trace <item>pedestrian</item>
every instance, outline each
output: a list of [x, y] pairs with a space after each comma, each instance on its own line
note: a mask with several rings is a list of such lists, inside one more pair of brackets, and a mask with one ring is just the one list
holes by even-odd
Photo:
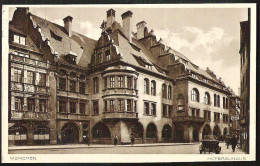
[[86, 136], [86, 142], [88, 145], [89, 147], [90, 144], [90, 140], [88, 136]]
[[226, 146], [227, 144], [227, 149], [229, 149], [230, 140], [230, 136], [228, 134], [226, 138], [225, 137]]
[[116, 134], [114, 138], [114, 145], [116, 146], [118, 142], [118, 138]]
[[231, 142], [233, 152], [235, 152], [235, 150], [237, 143], [237, 137], [236, 139], [234, 134], [230, 141], [230, 144]]
[[131, 140], [131, 142], [132, 146], [133, 146], [135, 142], [135, 139], [132, 135]]

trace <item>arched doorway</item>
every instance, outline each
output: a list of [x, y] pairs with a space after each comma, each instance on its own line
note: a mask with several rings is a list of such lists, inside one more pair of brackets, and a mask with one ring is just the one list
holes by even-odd
[[163, 142], [172, 142], [172, 127], [168, 124], [164, 125], [164, 126], [162, 130], [162, 134]]
[[156, 143], [157, 141], [157, 129], [155, 124], [154, 123], [150, 123], [147, 127], [146, 134], [146, 143]]
[[45, 144], [49, 144], [49, 141], [50, 129], [44, 126], [39, 126], [41, 127], [37, 127], [34, 131], [34, 144], [44, 145]]
[[225, 127], [223, 131], [223, 135], [226, 136], [227, 134], [227, 128]]
[[9, 136], [8, 140], [11, 142], [12, 142], [16, 145], [26, 145], [27, 143], [27, 129], [23, 126], [19, 125], [15, 125], [11, 127], [10, 127], [8, 131], [8, 136]]
[[79, 130], [77, 125], [73, 123], [68, 123], [64, 125], [61, 131], [61, 139], [63, 140], [61, 140], [63, 144], [76, 143], [80, 142], [79, 141]]
[[213, 135], [216, 136], [217, 139], [221, 134], [221, 131], [218, 125], [215, 125], [215, 126], [213, 130]]
[[111, 134], [109, 128], [104, 123], [100, 122], [96, 124], [92, 129], [92, 141], [95, 143], [104, 143], [106, 144], [111, 143]]
[[204, 136], [207, 135], [211, 135], [212, 133], [210, 126], [207, 124], [206, 124], [203, 129], [202, 135], [202, 139], [204, 139]]
[[184, 130], [183, 126], [179, 125], [178, 124], [175, 128], [174, 133], [174, 142], [184, 142]]
[[137, 123], [133, 125], [132, 126], [130, 130], [131, 136], [133, 136], [135, 139], [135, 143], [143, 143], [143, 135], [144, 129], [141, 123], [137, 122], [139, 123]]

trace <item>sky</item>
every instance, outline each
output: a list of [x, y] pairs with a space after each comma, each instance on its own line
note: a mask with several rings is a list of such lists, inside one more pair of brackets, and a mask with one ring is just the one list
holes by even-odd
[[[226, 86], [230, 86], [238, 96], [238, 89], [240, 86], [240, 57], [239, 53], [240, 43], [240, 21], [247, 21], [247, 8], [128, 8], [128, 6], [120, 7], [113, 6], [113, 8], [116, 12], [116, 21], [122, 23], [121, 14], [129, 10], [133, 11], [132, 22], [132, 31], [136, 32], [136, 24], [141, 21], [145, 21], [149, 32], [152, 28], [157, 38], [157, 39], [162, 38], [164, 43], [167, 45], [183, 54], [195, 64], [204, 70], [208, 67], [219, 77], [221, 77]], [[106, 20], [106, 11], [110, 9], [111, 6], [94, 8], [85, 6], [79, 7], [72, 7], [30, 7], [29, 11], [33, 14], [60, 25], [63, 26], [63, 18], [69, 15], [73, 17], [72, 25], [73, 30], [86, 36], [97, 40], [101, 34], [100, 26], [103, 20]], [[9, 10], [9, 20], [11, 20], [15, 7], [11, 7]]]

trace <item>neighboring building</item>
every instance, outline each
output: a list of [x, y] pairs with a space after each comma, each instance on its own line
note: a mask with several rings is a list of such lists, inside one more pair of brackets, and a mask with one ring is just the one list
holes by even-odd
[[240, 111], [240, 97], [236, 95], [232, 90], [231, 92], [232, 94], [229, 99], [229, 105], [230, 117], [231, 117], [230, 121], [229, 125], [230, 123], [230, 131], [229, 135], [231, 136], [235, 135], [238, 139], [240, 136], [240, 125], [239, 121]]
[[[99, 40], [95, 41], [73, 31], [71, 16], [64, 18], [64, 27], [58, 25], [29, 13], [29, 8], [17, 8], [10, 24], [10, 33], [16, 29], [26, 36], [26, 40], [31, 40], [38, 52], [37, 57], [30, 55], [30, 59], [37, 59], [33, 70], [36, 74], [35, 85], [37, 87], [40, 78], [37, 74], [45, 71], [46, 75], [46, 118], [40, 118], [38, 111], [41, 107], [42, 95], [25, 96], [19, 107], [11, 104], [11, 116], [9, 125], [10, 139], [15, 139], [17, 131], [12, 133], [13, 128], [17, 130], [24, 129], [22, 138], [26, 137], [25, 143], [40, 143], [35, 140], [42, 139], [47, 140], [43, 143], [78, 143], [82, 142], [83, 135], [87, 135], [92, 143], [103, 143], [112, 144], [114, 136], [118, 136], [120, 143], [129, 143], [131, 137], [135, 137], [137, 143], [174, 142], [183, 142], [200, 141], [203, 135], [213, 134], [219, 136], [229, 133], [229, 123], [228, 98], [230, 93], [221, 80], [216, 78], [215, 74], [207, 68], [205, 72], [183, 55], [163, 44], [162, 40], [157, 41], [153, 31], [148, 32], [145, 21], [138, 22], [136, 34], [131, 28], [133, 12], [129, 11], [122, 14], [122, 26], [115, 20], [115, 11], [111, 9], [107, 11], [107, 20], [102, 23], [101, 27], [102, 31]], [[33, 114], [33, 118], [26, 119], [25, 116], [18, 116], [14, 119], [13, 111], [20, 114]], [[38, 109], [26, 109], [19, 111], [20, 107], [27, 107], [29, 97], [33, 98], [29, 103]], [[37, 68], [38, 60], [46, 62], [46, 68]], [[44, 132], [36, 133], [38, 125], [45, 129]], [[9, 100], [14, 103], [16, 94], [12, 93]], [[26, 64], [24, 59], [21, 68], [24, 72]], [[13, 57], [12, 46], [10, 42], [10, 57]], [[22, 89], [18, 92], [24, 95], [26, 94]], [[27, 53], [30, 46], [26, 43]], [[17, 50], [25, 50], [18, 46]], [[15, 76], [15, 73], [11, 72], [11, 76]], [[9, 63], [13, 63], [12, 58]]]
[[240, 52], [239, 50], [241, 63], [240, 74], [240, 86], [241, 92], [240, 94], [241, 104], [240, 122], [241, 128], [241, 141], [243, 150], [245, 150], [248, 154], [249, 152], [249, 121], [250, 111], [249, 113], [250, 107], [250, 57], [250, 9], [248, 9], [248, 21], [240, 22], [240, 29], [241, 27], [240, 36]]

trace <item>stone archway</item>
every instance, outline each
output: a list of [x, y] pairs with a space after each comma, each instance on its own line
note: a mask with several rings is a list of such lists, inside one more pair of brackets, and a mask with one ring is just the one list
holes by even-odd
[[167, 124], [163, 126], [162, 132], [162, 136], [163, 142], [172, 142], [172, 127], [168, 124]]
[[92, 141], [93, 143], [110, 144], [111, 142], [111, 133], [109, 128], [106, 124], [102, 122], [98, 122], [92, 129], [91, 131], [92, 135]]
[[216, 136], [217, 139], [221, 134], [221, 131], [218, 125], [215, 125], [213, 131], [213, 135]]
[[62, 127], [61, 134], [61, 140], [63, 144], [78, 143], [79, 141], [79, 130], [78, 126], [74, 123], [69, 123], [71, 122], [67, 123]]
[[207, 135], [212, 135], [212, 131], [209, 125], [207, 123], [203, 128], [202, 135], [202, 139], [204, 139], [204, 136]]
[[27, 128], [21, 125], [15, 125], [10, 127], [9, 126], [8, 133], [8, 138], [9, 136], [8, 140], [12, 142], [16, 145], [26, 145], [27, 143], [28, 138], [27, 137], [28, 133]]
[[143, 139], [144, 129], [142, 124], [138, 122], [134, 124], [133, 124], [130, 129], [131, 137], [132, 135], [135, 139], [135, 143], [143, 143]]
[[146, 143], [156, 143], [157, 141], [157, 128], [155, 124], [153, 123], [149, 123], [151, 124], [148, 124], [146, 131]]

